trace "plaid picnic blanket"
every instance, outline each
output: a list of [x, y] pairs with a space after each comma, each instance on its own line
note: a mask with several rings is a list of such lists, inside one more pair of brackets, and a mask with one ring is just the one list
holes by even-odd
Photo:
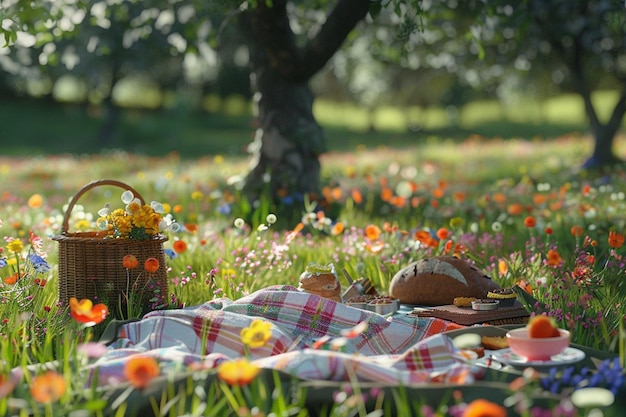
[[[356, 378], [360, 381], [373, 381], [390, 384], [410, 384], [434, 382], [473, 382], [480, 371], [464, 362], [450, 340], [443, 332], [464, 327], [454, 323], [436, 318], [423, 318], [399, 314], [389, 317], [355, 308], [307, 293], [290, 286], [273, 286], [261, 290], [235, 301], [227, 299], [213, 300], [200, 305], [174, 310], [153, 311], [138, 321], [124, 324], [119, 330], [117, 339], [109, 345], [108, 352], [92, 365], [92, 369], [98, 368], [99, 383], [112, 384], [124, 382], [123, 365], [131, 355], [151, 355], [157, 358], [163, 370], [187, 370], [199, 363], [214, 368], [224, 361], [242, 357], [246, 352], [240, 338], [241, 330], [250, 326], [254, 319], [263, 319], [271, 324], [271, 339], [263, 347], [251, 349], [247, 352], [251, 361], [264, 368], [278, 369], [302, 379], [344, 381]], [[367, 322], [366, 330], [349, 338], [343, 336], [361, 322]], [[343, 343], [339, 349], [331, 349], [332, 341], [343, 337]]]

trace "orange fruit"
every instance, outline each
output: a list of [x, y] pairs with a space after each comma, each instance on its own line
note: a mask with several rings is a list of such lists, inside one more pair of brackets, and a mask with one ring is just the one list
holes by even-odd
[[557, 337], [561, 335], [554, 319], [550, 317], [542, 315], [538, 315], [531, 318], [529, 321], [527, 326], [528, 328], [529, 337], [534, 338], [540, 338]]

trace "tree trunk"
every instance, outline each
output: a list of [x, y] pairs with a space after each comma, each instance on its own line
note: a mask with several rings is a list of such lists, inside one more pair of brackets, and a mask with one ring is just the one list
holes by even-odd
[[619, 99], [614, 108], [611, 116], [608, 122], [602, 123], [597, 116], [592, 104], [590, 94], [581, 94], [585, 103], [586, 112], [589, 118], [592, 132], [594, 139], [594, 146], [592, 154], [583, 164], [583, 168], [588, 169], [595, 169], [609, 166], [624, 162], [613, 153], [614, 139], [621, 126], [624, 114], [626, 113], [626, 88], [624, 88]]
[[326, 64], [358, 22], [366, 16], [369, 6], [369, 0], [340, 0], [328, 16], [318, 33], [301, 46], [297, 45], [296, 38], [290, 27], [287, 11], [287, 0], [259, 0], [253, 8], [242, 13], [240, 23], [247, 40], [250, 52], [251, 80], [253, 85], [255, 110], [259, 126], [250, 149], [252, 156], [250, 170], [245, 180], [244, 191], [250, 202], [256, 205], [262, 196], [267, 196], [275, 204], [301, 199], [306, 195], [318, 195], [321, 187], [319, 155], [326, 151], [325, 136], [323, 130], [316, 121], [312, 111], [314, 98], [308, 84], [310, 78]]

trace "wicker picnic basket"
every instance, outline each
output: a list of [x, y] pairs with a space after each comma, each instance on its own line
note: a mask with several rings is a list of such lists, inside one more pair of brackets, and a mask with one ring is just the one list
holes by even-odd
[[[58, 258], [58, 296], [61, 303], [67, 304], [71, 297], [117, 303], [122, 295], [128, 295], [132, 291], [134, 296], [141, 296], [141, 302], [145, 305], [157, 292], [165, 298], [168, 294], [168, 290], [163, 243], [168, 240], [166, 236], [157, 233], [152, 239], [144, 240], [121, 238], [112, 238], [103, 231], [97, 232], [69, 232], [69, 224], [72, 211], [78, 200], [88, 191], [101, 186], [115, 186], [129, 191], [144, 204], [144, 200], [135, 189], [119, 181], [104, 179], [88, 183], [77, 192], [68, 205], [63, 220], [61, 233], [51, 238], [59, 243]], [[150, 273], [143, 269], [144, 261], [149, 258], [155, 258], [160, 262], [157, 272]], [[123, 258], [128, 254], [136, 256], [140, 266], [134, 269], [126, 269], [123, 265]]]

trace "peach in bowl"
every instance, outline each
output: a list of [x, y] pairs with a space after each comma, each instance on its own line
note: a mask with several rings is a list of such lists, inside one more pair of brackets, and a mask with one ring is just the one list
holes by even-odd
[[530, 337], [529, 332], [527, 327], [510, 330], [506, 335], [506, 338], [511, 351], [520, 356], [525, 358], [530, 361], [550, 361], [552, 356], [562, 353], [570, 345], [570, 332], [563, 329], [558, 329], [559, 336], [551, 337]]

